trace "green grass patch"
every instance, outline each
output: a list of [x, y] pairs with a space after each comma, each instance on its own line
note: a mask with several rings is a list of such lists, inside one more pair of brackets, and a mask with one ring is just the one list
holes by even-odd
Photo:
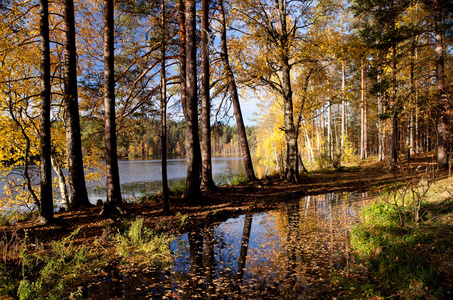
[[421, 210], [424, 218], [417, 223], [410, 219], [402, 227], [397, 207], [385, 202], [375, 203], [363, 209], [361, 217], [363, 222], [352, 229], [351, 243], [357, 252], [359, 258], [365, 261], [368, 269], [379, 281], [390, 296], [402, 297], [406, 299], [448, 299], [452, 292], [451, 279], [452, 271], [448, 266], [452, 263], [453, 253], [453, 230], [452, 226], [441, 221], [443, 214], [450, 214], [453, 208], [451, 199], [446, 199], [438, 203], [423, 202]]
[[[21, 299], [58, 299], [64, 296], [74, 296], [77, 291], [77, 287], [76, 283], [89, 274], [89, 270], [86, 266], [88, 259], [88, 249], [83, 246], [74, 246], [73, 240], [80, 230], [76, 230], [71, 235], [58, 241], [52, 242], [48, 250], [40, 249], [34, 251], [30, 248], [37, 246], [27, 242], [27, 236], [23, 239], [13, 241], [21, 246], [18, 250], [9, 249], [9, 259], [4, 259], [0, 266], [0, 295], [8, 296]], [[75, 292], [71, 294], [71, 289]]]
[[120, 256], [122, 256], [126, 263], [132, 261], [135, 263], [151, 265], [155, 267], [162, 267], [172, 262], [172, 257], [169, 246], [175, 237], [167, 234], [157, 234], [145, 226], [143, 224], [143, 218], [137, 218], [132, 223], [124, 225], [127, 229], [119, 233], [116, 237], [116, 250]]
[[[173, 261], [169, 246], [173, 239], [171, 235], [161, 234], [156, 234], [145, 226], [141, 217], [132, 222], [124, 222], [116, 226], [116, 233], [107, 229], [108, 235], [102, 240], [97, 240], [89, 244], [76, 245], [74, 241], [81, 229], [77, 229], [67, 237], [52, 242], [49, 246], [44, 248], [38, 241], [29, 242], [26, 237], [21, 239], [17, 233], [9, 237], [6, 234], [0, 237], [0, 246], [3, 250], [0, 254], [0, 297], [7, 296], [17, 299], [40, 299], [83, 298], [82, 288], [86, 287], [88, 278], [114, 261], [121, 263], [122, 268], [127, 271], [140, 266], [155, 267], [166, 266]], [[185, 221], [185, 216], [181, 216], [181, 223]]]
[[232, 186], [247, 182], [247, 179], [245, 173], [240, 173], [236, 175], [226, 174], [225, 174], [214, 179], [219, 186], [228, 185]]
[[180, 179], [182, 180], [178, 180], [176, 183], [172, 184], [169, 188], [170, 190], [170, 194], [174, 196], [178, 196], [183, 195], [186, 189], [186, 180], [184, 179]]

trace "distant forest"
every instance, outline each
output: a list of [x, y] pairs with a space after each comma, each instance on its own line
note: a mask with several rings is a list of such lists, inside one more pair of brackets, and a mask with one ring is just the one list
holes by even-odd
[[[161, 121], [158, 119], [144, 119], [128, 120], [127, 124], [120, 128], [118, 134], [118, 156], [123, 159], [128, 158], [161, 158]], [[212, 152], [213, 156], [241, 156], [240, 144], [237, 127], [219, 122], [212, 126], [211, 134]], [[186, 126], [184, 120], [180, 121], [167, 120], [167, 150], [169, 157], [181, 157], [186, 155]], [[82, 118], [81, 122], [82, 132], [82, 141], [84, 150], [88, 151], [94, 147], [103, 149], [105, 148], [103, 126], [103, 120], [92, 118]], [[251, 153], [256, 153], [256, 140], [257, 126], [246, 126], [246, 131]]]

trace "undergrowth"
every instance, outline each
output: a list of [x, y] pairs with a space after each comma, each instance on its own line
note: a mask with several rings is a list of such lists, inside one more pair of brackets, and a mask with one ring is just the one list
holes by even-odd
[[143, 218], [138, 218], [132, 222], [123, 222], [117, 229], [117, 233], [107, 237], [102, 237], [91, 244], [75, 245], [74, 240], [79, 233], [80, 228], [71, 233], [68, 237], [54, 241], [47, 247], [43, 247], [39, 242], [30, 243], [27, 239], [27, 234], [22, 239], [16, 231], [9, 235], [3, 234], [0, 238], [0, 289], [0, 299], [4, 296], [21, 299], [39, 299], [84, 298], [82, 287], [86, 286], [88, 278], [99, 270], [108, 265], [114, 260], [119, 260], [126, 268], [130, 265], [144, 264], [154, 267], [164, 266], [172, 261], [169, 245], [173, 239], [172, 236], [163, 234], [158, 235], [143, 225]]
[[[384, 201], [377, 202], [365, 208], [361, 215], [362, 222], [352, 229], [351, 243], [360, 258], [367, 263], [367, 268], [382, 286], [388, 296], [409, 299], [445, 299], [450, 298], [453, 292], [452, 287], [452, 279], [453, 271], [450, 266], [453, 260], [453, 227], [451, 222], [444, 222], [450, 219], [453, 209], [453, 202], [449, 196], [439, 201], [433, 202], [426, 199], [421, 203], [419, 208], [421, 217], [414, 217], [413, 210], [418, 209], [410, 206], [419, 204], [408, 200], [404, 224], [401, 220], [401, 208]], [[375, 293], [379, 294], [378, 287], [374, 285]]]
[[131, 223], [125, 226], [127, 229], [123, 232], [120, 231], [116, 238], [116, 251], [127, 260], [133, 259], [136, 262], [146, 262], [146, 264], [156, 266], [164, 266], [172, 261], [172, 257], [169, 245], [174, 238], [170, 235], [164, 234], [157, 234], [143, 225], [143, 218], [137, 218]]
[[57, 299], [68, 295], [68, 289], [76, 287], [75, 283], [90, 272], [86, 267], [87, 259], [87, 248], [83, 246], [76, 246], [73, 244], [74, 238], [80, 230], [76, 230], [69, 236], [60, 240], [52, 242], [49, 249], [45, 250], [37, 245], [33, 244], [27, 242], [27, 234], [23, 239], [19, 239], [15, 233], [10, 239], [4, 236], [1, 243], [9, 245], [7, 252], [3, 253], [3, 260], [0, 264], [0, 295], [7, 295], [15, 298], [24, 299]]

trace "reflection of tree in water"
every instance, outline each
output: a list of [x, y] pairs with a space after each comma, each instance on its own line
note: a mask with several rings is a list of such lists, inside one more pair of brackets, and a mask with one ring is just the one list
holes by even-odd
[[[215, 228], [211, 227], [194, 231], [188, 235], [190, 250], [190, 272], [180, 277], [180, 282], [175, 285], [182, 287], [181, 293], [184, 298], [195, 298], [212, 299], [222, 297], [273, 298], [277, 295], [285, 299], [320, 298], [331, 294], [335, 276], [347, 276], [351, 268], [359, 268], [349, 257], [349, 228], [356, 220], [356, 208], [349, 201], [349, 196], [324, 195], [306, 197], [298, 201], [292, 202], [276, 211], [258, 215], [247, 214], [242, 225], [235, 222]], [[252, 233], [252, 219], [258, 218]]]
[[248, 271], [255, 276], [248, 286], [247, 295], [258, 294], [276, 294], [287, 299], [295, 299], [307, 297], [322, 297], [324, 293], [330, 293], [334, 276], [339, 275], [347, 276], [349, 269], [353, 267], [349, 257], [349, 228], [356, 220], [355, 210], [347, 194], [342, 197], [335, 195], [309, 196], [296, 202], [288, 203], [286, 207], [273, 213], [277, 233], [273, 243], [277, 243], [280, 238], [282, 247], [274, 252], [264, 251], [251, 251], [256, 255], [260, 255], [260, 259], [250, 257]]
[[242, 284], [244, 273], [245, 264], [246, 264], [247, 253], [249, 242], [250, 236], [253, 217], [253, 215], [248, 213], [245, 217], [244, 226], [242, 237], [240, 253], [239, 255], [237, 272], [236, 277], [236, 285], [238, 286]]
[[188, 237], [189, 245], [190, 261], [189, 286], [187, 291], [189, 296], [190, 297], [200, 296], [202, 289], [201, 284], [202, 280], [203, 252], [203, 237], [202, 233], [200, 229], [196, 229], [191, 232], [189, 232]]
[[227, 234], [228, 229], [219, 230], [212, 227], [208, 227], [194, 230], [187, 235], [189, 247], [179, 244], [181, 254], [183, 257], [188, 254], [190, 261], [190, 270], [187, 275], [177, 272], [178, 275], [173, 278], [173, 286], [176, 286], [184, 298], [218, 299], [221, 295], [230, 296], [234, 295], [238, 296], [240, 292], [239, 286], [242, 282], [246, 263], [247, 251], [250, 236], [253, 214], [248, 214], [245, 218], [241, 242], [240, 251], [237, 247], [238, 236], [232, 236]]
[[216, 267], [215, 261], [214, 242], [214, 227], [209, 227], [204, 229], [204, 252], [205, 254], [203, 258], [204, 260], [205, 272], [207, 288], [207, 299], [211, 299], [215, 297], [215, 287], [214, 282]]

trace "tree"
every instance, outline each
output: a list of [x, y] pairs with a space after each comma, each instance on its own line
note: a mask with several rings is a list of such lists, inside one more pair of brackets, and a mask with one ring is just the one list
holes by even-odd
[[53, 221], [53, 210], [51, 162], [51, 121], [50, 117], [51, 105], [50, 62], [49, 20], [48, 1], [46, 0], [40, 0], [40, 24], [41, 46], [41, 91], [40, 96], [41, 106], [40, 129], [40, 188], [41, 186], [40, 193], [39, 214], [41, 219], [46, 223]]
[[[253, 45], [251, 49], [258, 54], [249, 63], [248, 58], [242, 58], [243, 68], [253, 80], [255, 85], [264, 85], [278, 94], [283, 102], [284, 125], [282, 129], [285, 133], [286, 149], [284, 176], [286, 180], [293, 182], [299, 182], [299, 176], [298, 127], [294, 120], [294, 112], [292, 78], [292, 70], [295, 66], [311, 60], [303, 57], [305, 53], [301, 53], [299, 47], [304, 47], [301, 43], [302, 28], [306, 32], [312, 23], [311, 14], [314, 7], [313, 2], [279, 0], [274, 3], [262, 0], [254, 1], [240, 1], [235, 11], [237, 17], [243, 22], [245, 29], [241, 32], [248, 32], [243, 37], [243, 42]], [[248, 52], [242, 56], [247, 56]]]
[[[370, 0], [356, 0], [353, 7], [354, 13], [363, 20], [363, 26], [360, 32], [361, 36], [365, 39], [368, 44], [372, 45], [381, 52], [380, 57], [383, 58], [389, 56], [389, 60], [381, 64], [390, 66], [390, 73], [387, 79], [381, 78], [382, 90], [389, 96], [388, 105], [391, 123], [390, 159], [393, 166], [397, 165], [398, 155], [397, 157], [398, 143], [398, 118], [403, 106], [398, 91], [397, 71], [398, 55], [397, 51], [398, 45], [407, 38], [409, 33], [404, 26], [398, 25], [398, 19], [410, 4], [410, 0], [388, 0], [384, 1]], [[386, 89], [387, 85], [390, 88]]]
[[367, 158], [367, 95], [366, 72], [365, 67], [366, 69], [364, 62], [362, 62], [361, 69], [361, 130], [360, 153], [360, 159], [363, 160]]
[[187, 169], [186, 188], [184, 198], [191, 203], [198, 203], [200, 200], [200, 165], [201, 155], [199, 142], [198, 127], [197, 90], [196, 46], [196, 17], [195, 0], [186, 0], [186, 56], [186, 113], [187, 135]]
[[186, 20], [185, 13], [186, 9], [185, 4], [185, 0], [178, 0], [178, 13], [179, 35], [179, 62], [180, 66], [179, 70], [180, 74], [180, 94], [182, 110], [184, 115], [186, 119], [188, 118], [187, 111], [187, 107], [186, 84]]
[[209, 45], [209, 6], [210, 0], [202, 0], [202, 20], [201, 37], [202, 75], [202, 150], [202, 170], [201, 187], [208, 189], [212, 189], [215, 185], [212, 176], [211, 147], [211, 126], [210, 122], [211, 118], [210, 88]]
[[435, 58], [436, 80], [436, 88], [437, 92], [436, 103], [436, 114], [438, 138], [437, 145], [437, 164], [439, 168], [444, 168], [447, 166], [448, 154], [448, 149], [451, 144], [451, 132], [448, 132], [447, 125], [449, 122], [447, 115], [447, 104], [448, 94], [445, 83], [445, 76], [444, 53], [443, 39], [445, 30], [445, 18], [447, 14], [452, 12], [452, 5], [451, 1], [445, 0], [435, 0], [431, 1], [423, 1], [428, 4], [428, 9], [433, 13], [434, 19], [434, 44]]
[[66, 142], [68, 169], [68, 178], [70, 202], [70, 207], [74, 209], [79, 207], [91, 205], [88, 198], [85, 180], [83, 165], [80, 123], [77, 88], [77, 61], [75, 33], [74, 6], [73, 0], [63, 0], [64, 17], [63, 50], [64, 60], [63, 64], [64, 96]]
[[106, 167], [107, 187], [107, 195], [106, 206], [112, 206], [121, 207], [122, 202], [119, 173], [117, 151], [115, 112], [115, 89], [114, 66], [114, 0], [104, 0], [104, 92], [105, 114], [105, 143], [106, 147], [105, 154]]
[[162, 182], [163, 212], [165, 214], [170, 214], [170, 209], [168, 195], [167, 170], [167, 122], [166, 113], [167, 104], [166, 85], [166, 27], [165, 0], [161, 0], [161, 29], [162, 33], [161, 38], [162, 39], [161, 46], [161, 96], [160, 94], [161, 102], [161, 135], [162, 155], [161, 159], [162, 163]]
[[236, 278], [236, 283], [238, 286], [242, 284], [244, 274], [244, 270], [246, 263], [247, 253], [248, 249], [251, 230], [253, 217], [253, 214], [250, 213], [245, 215], [243, 232], [242, 237], [241, 246], [238, 259], [238, 264]]
[[247, 180], [250, 181], [256, 180], [251, 156], [242, 115], [239, 99], [236, 83], [233, 71], [230, 64], [227, 45], [227, 39], [225, 11], [223, 3], [223, 0], [219, 0], [219, 7], [220, 37], [221, 39], [220, 44], [221, 52], [220, 56], [222, 61], [224, 70], [227, 79], [228, 88], [233, 105], [236, 122], [238, 128], [238, 132], [241, 144], [241, 150], [243, 158]]

